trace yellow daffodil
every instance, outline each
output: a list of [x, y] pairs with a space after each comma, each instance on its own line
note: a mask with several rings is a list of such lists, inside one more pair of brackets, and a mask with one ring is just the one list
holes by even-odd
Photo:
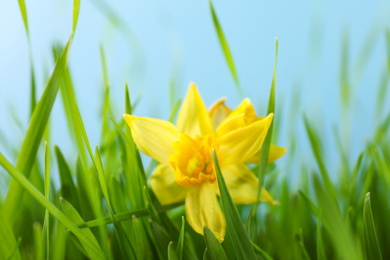
[[[223, 241], [226, 231], [226, 222], [217, 199], [219, 192], [212, 156], [212, 149], [216, 150], [222, 172], [233, 200], [237, 203], [254, 203], [257, 199], [258, 182], [255, 176], [245, 164], [250, 161], [258, 154], [273, 119], [273, 113], [264, 118], [253, 117], [248, 122], [249, 114], [218, 105], [209, 112], [205, 106], [197, 90], [195, 84], [191, 83], [178, 115], [177, 126], [167, 121], [157, 119], [133, 116], [125, 114], [124, 118], [130, 127], [134, 141], [140, 150], [160, 163], [155, 169], [150, 181], [151, 186], [157, 197], [162, 204], [169, 204], [185, 200], [185, 208], [187, 220], [191, 227], [198, 233], [203, 234], [203, 226], [209, 227], [220, 241]], [[259, 200], [274, 203], [268, 192], [263, 188]], [[242, 118], [246, 122], [239, 122]], [[226, 113], [222, 115], [224, 108]]]
[[[234, 110], [225, 105], [226, 98], [223, 97], [210, 106], [209, 111], [212, 124], [215, 130], [221, 134], [224, 133], [233, 131], [246, 126], [255, 122], [256, 121], [265, 119], [263, 117], [259, 117], [256, 115], [254, 107], [249, 98], [244, 99], [240, 105]], [[283, 156], [286, 151], [286, 148], [281, 147], [271, 144], [269, 152], [268, 163], [273, 162]], [[253, 157], [246, 161], [246, 163], [260, 163], [260, 149]]]

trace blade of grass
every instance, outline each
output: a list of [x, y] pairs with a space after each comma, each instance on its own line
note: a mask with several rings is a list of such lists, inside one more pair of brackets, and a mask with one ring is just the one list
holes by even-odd
[[204, 234], [204, 238], [206, 246], [207, 247], [210, 258], [210, 259], [217, 260], [222, 260], [226, 259], [227, 260], [227, 257], [219, 241], [215, 236], [213, 232], [206, 226], [204, 226], [203, 230]]
[[380, 260], [382, 259], [382, 255], [380, 249], [375, 227], [373, 216], [371, 208], [370, 194], [369, 191], [366, 195], [364, 204], [363, 217], [364, 240], [365, 259], [375, 259]]
[[[59, 83], [63, 72], [66, 66], [73, 34], [72, 34], [60, 58], [57, 62], [50, 78], [47, 83], [45, 90], [40, 101], [37, 105], [31, 118], [30, 124], [17, 160], [16, 168], [26, 176], [28, 176], [34, 163], [41, 139], [44, 133], [59, 87]], [[17, 202], [21, 200], [23, 193], [23, 189], [12, 179], [4, 206], [5, 217], [9, 220], [9, 222], [12, 226], [19, 207]]]
[[183, 215], [182, 218], [182, 224], [178, 241], [177, 249], [178, 259], [181, 260], [183, 259], [184, 240], [185, 232], [185, 219]]
[[76, 225], [74, 222], [67, 217], [54, 205], [43, 196], [28, 180], [22, 173], [11, 165], [0, 152], [0, 163], [4, 168], [12, 177], [16, 181], [31, 195], [44, 207], [48, 209], [54, 217], [55, 217], [78, 238], [83, 245], [89, 249], [94, 259], [104, 259], [104, 255], [99, 246], [99, 245], [90, 240]]
[[[260, 162], [258, 172], [258, 185], [257, 200], [255, 204], [252, 212], [253, 214], [252, 218], [253, 222], [253, 231], [251, 235], [252, 236], [252, 240], [256, 238], [257, 232], [257, 211], [261, 194], [263, 188], [265, 175], [266, 173], [268, 162], [269, 153], [272, 137], [274, 121], [272, 121], [265, 139], [262, 145], [260, 154]], [[275, 40], [275, 57], [273, 74], [270, 93], [269, 98], [267, 111], [267, 115], [275, 112], [275, 96], [276, 74], [277, 63], [278, 47], [278, 37]]]
[[307, 252], [306, 248], [304, 244], [303, 236], [303, 232], [301, 228], [297, 234], [296, 233], [296, 238], [300, 247], [301, 251], [301, 253], [302, 259], [306, 260], [310, 260], [311, 259]]
[[221, 196], [223, 209], [227, 224], [227, 228], [231, 236], [236, 254], [238, 259], [256, 259], [253, 247], [251, 245], [250, 240], [247, 233], [245, 232], [245, 228], [240, 217], [236, 207], [235, 206], [226, 185], [226, 183], [222, 175], [217, 156], [215, 150], [213, 150], [213, 159], [217, 175], [218, 184]]
[[174, 243], [171, 241], [168, 246], [168, 260], [178, 260], [175, 248], [174, 247]]
[[[45, 142], [45, 181], [44, 185], [45, 189], [45, 197], [49, 202], [50, 200], [50, 169], [49, 152], [47, 144], [47, 142]], [[50, 245], [50, 238], [49, 213], [48, 209], [46, 209], [45, 212], [45, 225], [44, 229], [46, 234], [45, 233], [46, 247], [46, 259], [50, 259], [49, 251]]]
[[232, 55], [229, 49], [228, 44], [225, 37], [222, 29], [215, 12], [211, 0], [209, 0], [209, 4], [213, 21], [214, 26], [218, 36], [219, 41], [225, 57], [227, 63], [234, 80], [238, 93], [243, 99], [244, 95], [244, 94], [238, 79], [238, 77], [234, 64]]
[[317, 243], [316, 248], [317, 246], [317, 260], [324, 260], [329, 259], [326, 256], [326, 255], [323, 243], [322, 232], [321, 226], [320, 219], [318, 219], [317, 224]]
[[[146, 208], [143, 209], [139, 209], [126, 212], [118, 213], [114, 215], [115, 219], [119, 222], [129, 220], [131, 220], [133, 215], [139, 218], [142, 217], [149, 216], [150, 211]], [[110, 224], [112, 223], [111, 215], [106, 217], [100, 218], [89, 221], [80, 225], [80, 228], [93, 227], [101, 225]], [[175, 203], [158, 207], [157, 205], [156, 210], [159, 213], [164, 212], [168, 210], [176, 208], [183, 205], [183, 202], [177, 202], [179, 203]]]
[[13, 259], [17, 260], [21, 259], [20, 250], [19, 252], [18, 244], [14, 236], [14, 234], [12, 230], [10, 225], [8, 223], [3, 214], [3, 212], [0, 207], [0, 242], [1, 240], [0, 247], [0, 259]]
[[[68, 202], [65, 199], [61, 198], [60, 201], [62, 207], [65, 214], [75, 225], [80, 225], [78, 224], [84, 223], [84, 221], [79, 214], [75, 208]], [[100, 249], [97, 241], [91, 230], [85, 228], [82, 232], [88, 239], [92, 243], [97, 247]], [[89, 248], [90, 247], [84, 245], [84, 243], [80, 240], [86, 252], [88, 257], [89, 256], [92, 260], [94, 256], [95, 258], [95, 252]]]
[[[73, 21], [73, 29], [65, 48], [60, 58], [57, 62], [52, 73], [46, 85], [45, 90], [31, 117], [30, 124], [19, 154], [16, 168], [26, 176], [28, 176], [34, 163], [39, 146], [43, 135], [59, 88], [59, 84], [68, 62], [69, 52], [74, 33], [74, 30], [76, 26], [80, 3], [80, 0], [74, 0]], [[23, 195], [23, 189], [14, 181], [11, 182], [4, 206], [5, 217], [13, 227], [14, 222], [13, 219], [18, 210], [17, 206]], [[28, 31], [27, 20], [27, 14], [25, 8], [24, 1], [20, 1], [22, 15], [25, 20], [26, 31]]]
[[313, 152], [315, 157], [322, 177], [326, 187], [327, 191], [335, 201], [336, 197], [336, 194], [332, 184], [329, 178], [329, 176], [324, 163], [320, 147], [321, 147], [318, 134], [314, 131], [314, 128], [313, 128], [305, 114], [303, 116], [305, 126], [311, 145]]

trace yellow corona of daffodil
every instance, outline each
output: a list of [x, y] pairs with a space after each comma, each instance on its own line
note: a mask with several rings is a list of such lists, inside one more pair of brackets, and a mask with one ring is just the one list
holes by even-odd
[[[258, 162], [259, 151], [265, 138], [273, 118], [273, 113], [264, 118], [258, 118], [248, 98], [234, 111], [224, 105], [224, 100], [217, 102], [208, 112], [197, 90], [195, 84], [191, 83], [178, 115], [177, 126], [167, 121], [157, 119], [133, 116], [125, 114], [124, 118], [130, 127], [134, 141], [140, 150], [160, 163], [156, 168], [150, 181], [151, 186], [159, 201], [163, 204], [169, 204], [185, 200], [185, 208], [187, 220], [191, 227], [198, 233], [203, 234], [203, 227], [208, 226], [222, 243], [226, 232], [226, 222], [217, 199], [219, 192], [215, 170], [212, 157], [212, 150], [215, 149], [218, 157], [222, 172], [233, 200], [237, 203], [247, 204], [256, 202], [258, 185], [257, 178], [244, 163]], [[274, 203], [268, 192], [263, 188], [259, 200]], [[284, 153], [279, 149], [279, 154], [275, 158], [280, 156]]]

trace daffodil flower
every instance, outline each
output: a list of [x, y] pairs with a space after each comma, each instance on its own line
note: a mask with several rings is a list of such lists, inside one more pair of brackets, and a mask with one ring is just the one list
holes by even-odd
[[[249, 125], [259, 120], [263, 120], [265, 117], [259, 117], [256, 115], [254, 107], [249, 98], [245, 98], [237, 108], [233, 110], [225, 104], [226, 99], [227, 98], [223, 97], [210, 106], [209, 111], [212, 124], [214, 128], [217, 132], [221, 134], [233, 131], [238, 129]], [[285, 154], [286, 148], [281, 147], [271, 144], [268, 159], [268, 163], [274, 162]], [[253, 157], [245, 162], [249, 164], [251, 163], [258, 164], [260, 161], [260, 149]]]
[[[221, 116], [214, 113], [209, 113], [200, 96], [195, 85], [191, 83], [178, 115], [177, 126], [167, 121], [125, 114], [124, 118], [130, 127], [133, 138], [140, 151], [156, 160], [160, 163], [155, 169], [150, 181], [151, 187], [159, 200], [163, 204], [169, 204], [185, 200], [185, 209], [187, 221], [196, 232], [203, 235], [203, 227], [206, 226], [211, 229], [218, 239], [222, 242], [226, 232], [226, 222], [217, 198], [219, 191], [212, 156], [212, 149], [216, 150], [222, 172], [233, 200], [237, 203], [247, 204], [256, 202], [257, 198], [258, 182], [256, 177], [245, 164], [253, 158], [260, 150], [273, 118], [273, 113], [262, 119], [257, 118], [248, 124], [229, 129], [223, 126], [222, 122], [235, 115], [233, 110], [222, 120], [218, 127], [213, 127], [212, 116]], [[275, 203], [266, 190], [262, 189], [260, 200]]]

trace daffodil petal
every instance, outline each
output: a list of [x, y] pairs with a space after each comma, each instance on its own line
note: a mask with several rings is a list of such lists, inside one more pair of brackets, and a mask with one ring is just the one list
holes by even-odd
[[125, 113], [124, 118], [130, 127], [133, 138], [139, 150], [140, 150], [145, 154], [164, 164], [169, 164], [169, 155], [175, 151], [172, 148], [173, 143], [179, 140], [179, 133], [176, 127], [172, 123], [163, 120], [143, 117], [139, 117], [126, 114]]
[[173, 168], [170, 166], [161, 164], [156, 167], [150, 180], [150, 184], [153, 191], [156, 195], [161, 204], [165, 205], [183, 201], [185, 200], [187, 193], [189, 189], [181, 186], [176, 183], [173, 172]]
[[258, 116], [257, 116], [254, 108], [249, 98], [245, 98], [241, 103], [236, 109], [229, 114], [229, 116], [224, 119], [218, 126], [216, 130], [218, 136], [219, 135], [220, 136], [228, 133], [229, 132], [233, 131], [246, 126], [258, 120]]
[[206, 226], [213, 232], [220, 242], [222, 242], [225, 236], [226, 230], [226, 221], [217, 199], [217, 196], [215, 186], [217, 184], [203, 183], [199, 185], [191, 187], [187, 195], [185, 203], [185, 208], [187, 220], [191, 227], [198, 233], [203, 235], [203, 227]]
[[[257, 198], [258, 188], [258, 181], [256, 177], [248, 167], [244, 164], [239, 164], [235, 165], [230, 165], [222, 168], [222, 173], [225, 180], [230, 193], [234, 202], [240, 204], [248, 204], [256, 202]], [[277, 202], [273, 200], [271, 196], [266, 189], [262, 188], [262, 191], [260, 197], [260, 201], [264, 201], [273, 204], [277, 204]]]
[[[286, 153], [287, 149], [283, 147], [281, 147], [271, 144], [269, 152], [268, 160], [268, 164], [269, 163], [273, 162], [280, 158]], [[252, 158], [245, 162], [247, 163], [250, 164], [248, 163], [258, 164], [260, 161], [260, 151], [258, 151]]]
[[[240, 104], [237, 108], [232, 111], [229, 116], [233, 117], [234, 116], [245, 113], [248, 114], [255, 115], [255, 110], [253, 105], [249, 98], [245, 98]], [[256, 118], [257, 120], [257, 115]]]
[[217, 141], [220, 145], [220, 149], [218, 155], [221, 161], [221, 165], [225, 166], [245, 162], [254, 156], [260, 149], [264, 141], [273, 118], [273, 114], [272, 113], [265, 118], [265, 119], [257, 121], [247, 126], [217, 137]]
[[233, 110], [226, 105], [225, 106], [226, 97], [222, 97], [211, 105], [209, 108], [209, 112], [212, 124], [214, 129], [217, 129], [218, 125], [226, 118], [228, 117], [228, 116]]
[[203, 102], [194, 83], [190, 83], [188, 91], [180, 109], [177, 122], [177, 127], [180, 133], [185, 133], [194, 138], [197, 135], [204, 136], [213, 133], [213, 129], [210, 117], [206, 107]]

